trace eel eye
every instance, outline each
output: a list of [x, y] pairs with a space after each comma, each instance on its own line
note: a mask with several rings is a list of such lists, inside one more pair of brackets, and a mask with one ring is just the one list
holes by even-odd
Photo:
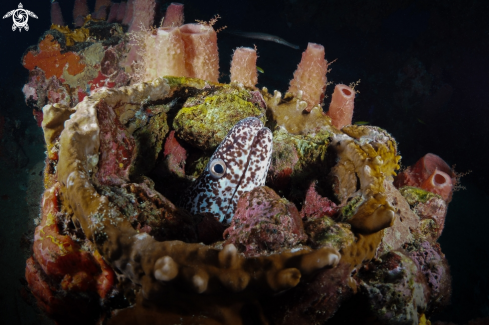
[[221, 159], [214, 159], [209, 163], [209, 167], [208, 169], [212, 177], [213, 176], [215, 178], [220, 178], [225, 175], [226, 170], [226, 166], [225, 162]]

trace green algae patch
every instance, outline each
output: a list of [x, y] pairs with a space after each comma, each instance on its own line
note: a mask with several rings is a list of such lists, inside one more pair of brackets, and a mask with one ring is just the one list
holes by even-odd
[[406, 186], [399, 189], [399, 190], [401, 194], [406, 200], [408, 202], [410, 206], [413, 206], [419, 203], [425, 203], [429, 200], [434, 197], [441, 197], [438, 195], [424, 190], [420, 188], [410, 186]]
[[223, 140], [227, 134], [236, 123], [247, 117], [261, 117], [262, 122], [265, 123], [264, 112], [255, 104], [249, 101], [251, 96], [247, 91], [230, 87], [217, 91], [213, 94], [207, 97], [197, 96], [188, 99], [182, 108], [177, 114], [173, 122], [173, 127], [176, 131], [178, 137], [193, 146], [205, 151], [214, 150]]

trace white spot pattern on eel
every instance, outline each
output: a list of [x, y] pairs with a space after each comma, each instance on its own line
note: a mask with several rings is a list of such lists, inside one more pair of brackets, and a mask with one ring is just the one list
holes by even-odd
[[223, 223], [228, 225], [231, 221], [239, 198], [243, 193], [251, 191], [255, 187], [264, 185], [271, 160], [273, 139], [271, 131], [263, 125], [257, 117], [249, 117], [240, 121], [232, 128], [211, 157], [204, 171], [188, 190], [183, 207], [195, 214], [200, 213], [211, 213]]

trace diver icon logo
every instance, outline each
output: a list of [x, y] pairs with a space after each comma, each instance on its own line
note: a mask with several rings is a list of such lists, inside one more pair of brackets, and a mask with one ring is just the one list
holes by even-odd
[[37, 19], [39, 17], [32, 12], [28, 10], [23, 9], [23, 7], [22, 3], [19, 3], [18, 8], [9, 12], [3, 16], [3, 19], [7, 18], [11, 16], [13, 17], [13, 21], [12, 30], [14, 31], [18, 28], [20, 33], [23, 27], [27, 32], [29, 29], [29, 27], [27, 23], [28, 21], [28, 17], [30, 16]]

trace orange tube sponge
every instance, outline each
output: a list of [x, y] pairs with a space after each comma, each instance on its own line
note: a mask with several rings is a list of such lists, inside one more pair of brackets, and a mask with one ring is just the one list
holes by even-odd
[[146, 36], [145, 45], [145, 73], [142, 80], [151, 80], [157, 77], [166, 76], [188, 76], [188, 75], [185, 65], [185, 49], [179, 28], [175, 27], [166, 27], [160, 28], [157, 31]]
[[238, 47], [234, 52], [231, 64], [230, 74], [231, 72], [231, 82], [242, 83], [244, 86], [254, 88], [257, 83], [257, 67], [256, 69], [257, 54], [255, 50], [251, 48], [245, 47]]
[[421, 185], [420, 187], [425, 190], [439, 195], [446, 201], [451, 197], [453, 186], [452, 180], [450, 176], [446, 173], [436, 169]]
[[324, 57], [325, 57], [325, 51], [323, 45], [312, 43], [308, 43], [307, 49], [303, 52], [301, 61], [294, 73], [294, 77], [290, 82], [290, 86], [288, 92], [302, 98], [307, 104], [306, 111], [310, 112], [314, 106], [321, 104], [324, 98], [324, 92], [326, 88], [327, 79], [326, 76], [328, 64]]
[[332, 123], [336, 128], [340, 129], [343, 127], [352, 123], [352, 119], [354, 106], [355, 91], [351, 88], [347, 86], [342, 84], [337, 84], [335, 88], [329, 108], [328, 115], [332, 118]]
[[190, 77], [203, 79], [213, 82], [218, 82], [219, 72], [219, 60], [217, 42], [217, 35], [215, 31], [212, 27], [198, 24], [184, 24], [180, 29], [185, 46], [185, 52], [186, 68]]

